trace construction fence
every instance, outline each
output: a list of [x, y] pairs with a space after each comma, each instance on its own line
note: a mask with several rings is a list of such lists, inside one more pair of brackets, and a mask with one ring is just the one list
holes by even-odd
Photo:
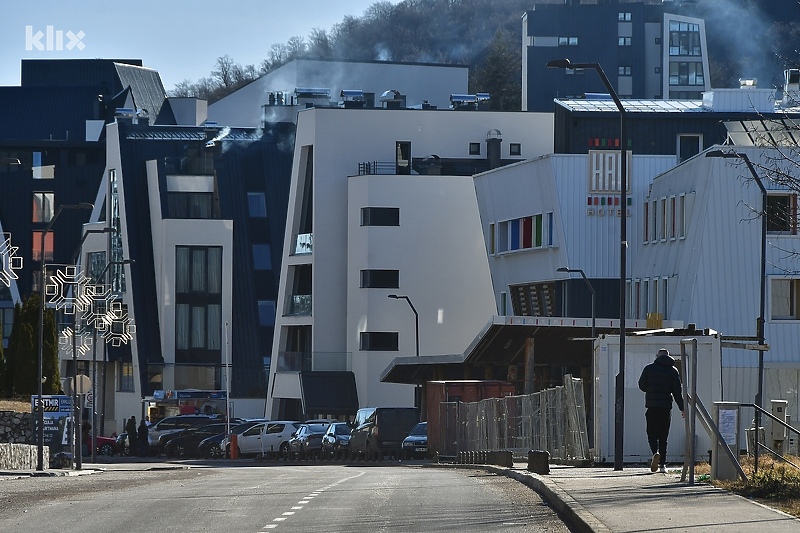
[[590, 456], [582, 380], [565, 375], [564, 385], [527, 395], [485, 399], [477, 402], [443, 402], [439, 404], [439, 422], [435, 434], [428, 434], [430, 451], [441, 456], [455, 456], [460, 452], [491, 450], [510, 450], [516, 455], [526, 456], [529, 450], [548, 451], [552, 460], [589, 460]]

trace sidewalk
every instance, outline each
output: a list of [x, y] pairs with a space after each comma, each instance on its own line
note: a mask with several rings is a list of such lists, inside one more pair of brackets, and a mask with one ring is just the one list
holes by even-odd
[[681, 482], [681, 467], [669, 469], [667, 474], [652, 474], [648, 468], [629, 467], [617, 472], [610, 467], [598, 468], [584, 468], [550, 465], [550, 475], [539, 475], [526, 471], [527, 463], [515, 463], [513, 468], [487, 467], [491, 470], [523, 482], [545, 497], [562, 515], [572, 528], [581, 532], [704, 531], [756, 531], [760, 533], [800, 531], [800, 520], [747, 499], [716, 488], [708, 484]]

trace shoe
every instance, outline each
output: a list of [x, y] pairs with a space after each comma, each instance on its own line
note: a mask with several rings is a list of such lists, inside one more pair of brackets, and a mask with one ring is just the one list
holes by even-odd
[[664, 465], [660, 465], [657, 472], [666, 474], [666, 470]]
[[654, 453], [651, 461], [650, 468], [651, 472], [655, 473], [658, 469], [659, 464], [660, 460], [660, 455], [658, 452]]

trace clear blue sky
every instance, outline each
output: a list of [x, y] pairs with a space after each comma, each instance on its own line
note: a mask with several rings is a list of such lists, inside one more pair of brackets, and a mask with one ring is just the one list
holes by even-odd
[[[258, 64], [267, 57], [270, 46], [276, 43], [284, 44], [292, 36], [307, 37], [313, 28], [329, 30], [347, 15], [360, 16], [377, 0], [281, 0], [139, 0], [128, 2], [117, 0], [3, 0], [3, 9], [0, 18], [0, 85], [20, 85], [20, 59], [71, 58], [135, 58], [143, 60], [144, 65], [159, 70], [167, 91], [184, 79], [195, 80], [210, 73], [218, 56], [228, 54], [239, 64]], [[57, 49], [57, 31], [63, 32], [61, 50]], [[53, 36], [49, 48], [47, 37], [49, 25]], [[74, 34], [72, 41], [67, 36], [67, 31]], [[79, 32], [85, 35], [78, 39]]]

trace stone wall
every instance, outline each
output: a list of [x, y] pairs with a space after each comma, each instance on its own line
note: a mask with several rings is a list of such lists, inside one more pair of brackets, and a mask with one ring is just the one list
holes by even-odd
[[[31, 470], [36, 468], [38, 457], [38, 448], [34, 443], [32, 425], [32, 414], [7, 411], [0, 411], [0, 470]], [[49, 447], [44, 446], [43, 468], [48, 468], [49, 462]]]
[[0, 411], [0, 443], [30, 444], [34, 444], [32, 414], [9, 411]]

